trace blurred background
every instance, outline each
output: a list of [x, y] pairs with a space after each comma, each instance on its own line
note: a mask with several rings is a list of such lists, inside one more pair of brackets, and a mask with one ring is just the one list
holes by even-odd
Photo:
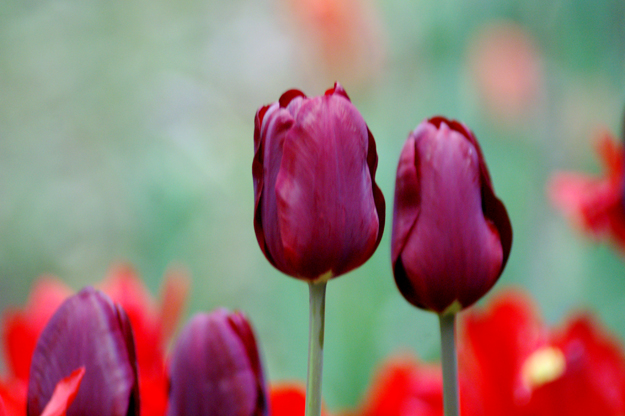
[[387, 229], [379, 249], [365, 266], [328, 284], [324, 394], [331, 409], [355, 405], [378, 362], [396, 351], [409, 350], [430, 361], [439, 357], [437, 317], [410, 307], [398, 293], [391, 274], [389, 246], [396, 162], [406, 136], [424, 118], [439, 114], [466, 122], [480, 140], [497, 192], [509, 210], [515, 237], [509, 263], [494, 292], [516, 285], [531, 293], [549, 323], [557, 324], [575, 309], [588, 309], [598, 315], [607, 328], [625, 340], [625, 265], [623, 255], [608, 243], [589, 240], [550, 206], [545, 189], [551, 174], [562, 169], [601, 173], [594, 149], [597, 130], [603, 126], [619, 136], [625, 100], [625, 1], [578, 0], [545, 2], [541, 0], [229, 0], [5, 0], [0, 3], [0, 307], [24, 304], [33, 280], [45, 273], [53, 273], [75, 289], [100, 281], [114, 264], [130, 262], [155, 294], [167, 269], [184, 266], [193, 278], [187, 314], [220, 306], [247, 311], [256, 328], [270, 380], [305, 379], [308, 323], [308, 286], [275, 271], [263, 256], [254, 237], [252, 176], [253, 118], [258, 107], [277, 100], [283, 91], [297, 87], [310, 96], [319, 95], [339, 79], [364, 117], [377, 141], [379, 160], [377, 180], [387, 200]]

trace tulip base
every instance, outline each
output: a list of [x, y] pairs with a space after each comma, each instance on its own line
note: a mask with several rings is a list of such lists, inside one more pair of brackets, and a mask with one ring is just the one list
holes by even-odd
[[325, 305], [325, 296], [327, 279], [321, 279], [318, 281], [309, 283], [310, 303], [309, 338], [308, 367], [305, 416], [319, 416], [321, 411], [321, 389], [324, 335]]
[[455, 326], [456, 313], [453, 313], [439, 315], [440, 328], [441, 334], [441, 356], [443, 376], [443, 390], [444, 416], [459, 416], [459, 402], [458, 373], [456, 347]]

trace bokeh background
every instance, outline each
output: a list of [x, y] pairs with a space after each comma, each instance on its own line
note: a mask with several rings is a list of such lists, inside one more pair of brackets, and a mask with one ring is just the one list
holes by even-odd
[[413, 351], [428, 361], [439, 357], [437, 317], [410, 307], [397, 292], [391, 273], [389, 243], [395, 170], [399, 152], [408, 133], [424, 118], [439, 114], [468, 123], [480, 140], [498, 194], [507, 206], [515, 233], [510, 261], [494, 291], [515, 285], [531, 293], [550, 324], [581, 308], [593, 311], [609, 329], [625, 340], [625, 258], [608, 243], [587, 238], [551, 207], [545, 191], [549, 177], [559, 169], [601, 172], [594, 150], [597, 130], [603, 126], [620, 136], [625, 96], [625, 2], [619, 0], [521, 1], [479, 0], [5, 0], [0, 3], [0, 307], [23, 304], [34, 279], [51, 272], [76, 289], [100, 281], [114, 264], [130, 262], [155, 294], [167, 269], [184, 266], [193, 278], [187, 313], [223, 306], [247, 311], [256, 328], [270, 380], [305, 379], [308, 323], [308, 286], [275, 271], [260, 253], [253, 231], [253, 196], [251, 166], [253, 151], [253, 118], [257, 107], [276, 100], [284, 90], [296, 87], [317, 96], [339, 79], [362, 113], [376, 139], [379, 156], [378, 182], [387, 199], [387, 231], [374, 257], [361, 268], [328, 284], [324, 395], [331, 409], [354, 405], [363, 393], [377, 362], [401, 350]]

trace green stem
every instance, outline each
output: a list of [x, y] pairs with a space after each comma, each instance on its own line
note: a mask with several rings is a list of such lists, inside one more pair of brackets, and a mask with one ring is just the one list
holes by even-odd
[[321, 411], [321, 389], [324, 335], [325, 295], [327, 281], [316, 282], [309, 283], [310, 303], [309, 336], [308, 371], [306, 394], [306, 403], [305, 416], [319, 416]]
[[455, 331], [455, 313], [449, 313], [451, 314], [439, 315], [441, 336], [441, 354], [443, 377], [443, 390], [444, 416], [459, 416], [459, 410], [458, 374], [456, 348]]

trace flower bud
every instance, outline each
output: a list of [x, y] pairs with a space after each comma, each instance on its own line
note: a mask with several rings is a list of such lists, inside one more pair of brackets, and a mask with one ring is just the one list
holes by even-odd
[[375, 181], [377, 155], [374, 139], [362, 117], [340, 85], [336, 84], [322, 96], [308, 98], [299, 90], [290, 90], [283, 94], [279, 101], [258, 110], [255, 119], [253, 174], [255, 195], [255, 210], [254, 223], [257, 240], [263, 252], [272, 265], [288, 275], [309, 281], [341, 275], [363, 264], [375, 251], [383, 234], [385, 205], [383, 196]]
[[52, 397], [55, 387], [78, 369], [84, 366], [84, 375], [80, 376], [78, 392], [66, 411], [68, 416], [98, 415], [103, 416], [139, 416], [139, 398], [136, 357], [132, 332], [129, 321], [123, 309], [113, 304], [107, 295], [88, 286], [64, 302], [54, 314], [41, 334], [32, 357], [27, 402], [27, 416], [39, 416]]
[[267, 408], [266, 389], [260, 359], [252, 329], [244, 315], [238, 312], [230, 313], [224, 309], [219, 309], [209, 314], [204, 313], [196, 314], [182, 330], [172, 355], [170, 366], [170, 394], [167, 416], [267, 416]]
[[512, 239], [512, 229], [505, 207], [494, 193], [491, 181], [480, 147], [471, 131], [463, 124], [440, 117], [435, 117], [421, 123], [409, 136], [402, 150], [397, 171], [392, 238], [392, 265], [397, 286], [404, 297], [415, 306], [439, 313], [453, 313], [474, 303], [494, 285], [502, 272], [509, 256]]

